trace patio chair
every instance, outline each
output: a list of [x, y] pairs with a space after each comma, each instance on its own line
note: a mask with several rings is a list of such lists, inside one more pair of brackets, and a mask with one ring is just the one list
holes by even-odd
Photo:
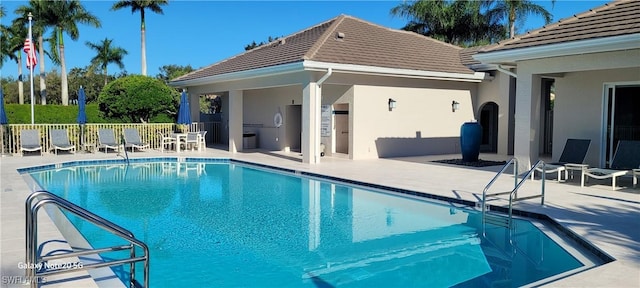
[[176, 143], [177, 142], [175, 137], [166, 136], [160, 132], [158, 132], [161, 143], [160, 146], [161, 152], [164, 153], [164, 150], [167, 146], [171, 148], [175, 147]]
[[71, 144], [69, 140], [68, 134], [66, 129], [51, 129], [50, 132], [50, 136], [51, 146], [57, 156], [58, 150], [71, 151], [69, 152], [75, 153], [76, 149], [75, 145]]
[[188, 132], [186, 138], [186, 139], [183, 144], [185, 145], [185, 151], [190, 145], [191, 147], [192, 152], [197, 145], [198, 149], [199, 150], [200, 150], [199, 145], [200, 145], [200, 141], [199, 139], [200, 135], [199, 132]]
[[147, 143], [143, 143], [139, 134], [138, 130], [134, 128], [125, 128], [124, 130], [125, 148], [131, 148], [131, 151], [134, 152], [136, 148], [140, 150], [143, 149], [148, 148], [151, 146]]
[[115, 137], [115, 135], [113, 129], [98, 129], [98, 146], [97, 148], [99, 152], [100, 148], [104, 148], [104, 152], [108, 154], [108, 149], [112, 149], [118, 151], [122, 148], [123, 148], [123, 145], [118, 143], [118, 142]]
[[584, 170], [581, 185], [583, 188], [585, 182], [588, 178], [601, 179], [605, 179], [612, 178], [612, 190], [615, 190], [617, 177], [633, 174], [633, 170], [640, 168], [640, 141], [636, 141], [620, 140], [610, 165], [609, 169], [597, 168], [592, 168]]
[[[557, 180], [559, 183], [562, 179], [561, 174], [564, 170], [564, 179], [566, 180], [568, 176], [568, 172], [565, 165], [568, 164], [583, 164], [585, 158], [589, 147], [591, 142], [591, 139], [567, 139], [562, 153], [560, 157], [557, 162], [550, 163], [546, 163], [544, 171], [540, 166], [534, 170], [538, 172], [547, 174], [552, 173], [557, 173]], [[532, 181], [535, 175], [535, 172], [532, 175]]]
[[199, 143], [199, 147], [201, 147], [203, 151], [204, 150], [206, 149], [206, 137], [207, 131], [205, 130], [199, 132], [200, 136], [199, 138], [200, 142]]
[[42, 157], [42, 147], [40, 143], [40, 134], [39, 130], [35, 129], [31, 129], [27, 130], [20, 130], [20, 148], [21, 156], [24, 156], [24, 151], [31, 152], [40, 151]]

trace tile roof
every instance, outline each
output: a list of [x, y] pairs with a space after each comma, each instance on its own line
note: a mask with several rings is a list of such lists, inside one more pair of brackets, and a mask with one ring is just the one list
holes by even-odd
[[553, 44], [607, 37], [617, 36], [640, 33], [640, 0], [619, 0], [604, 5], [559, 21], [522, 35], [500, 42], [498, 46], [484, 50], [488, 52]]
[[322, 62], [427, 71], [469, 74], [475, 73], [461, 63], [459, 52], [462, 48], [411, 32], [392, 29], [381, 26], [347, 15], [340, 16], [288, 36], [279, 39], [177, 78], [171, 81], [183, 81], [297, 62], [308, 60]]

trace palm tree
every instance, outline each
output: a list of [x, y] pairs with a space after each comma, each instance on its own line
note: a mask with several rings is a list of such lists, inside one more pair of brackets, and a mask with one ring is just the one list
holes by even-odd
[[[514, 38], [516, 30], [515, 27], [517, 21], [524, 21], [529, 14], [541, 16], [545, 19], [545, 24], [549, 24], [552, 19], [552, 14], [540, 5], [528, 0], [499, 0], [495, 5], [488, 13], [489, 17], [501, 20], [506, 18], [509, 31], [509, 38]], [[552, 6], [556, 0], [552, 0]]]
[[32, 13], [32, 33], [35, 39], [37, 38], [37, 46], [39, 50], [39, 58], [38, 64], [40, 72], [40, 96], [42, 105], [46, 105], [46, 94], [47, 96], [46, 83], [45, 54], [49, 54], [44, 51], [44, 35], [47, 27], [46, 22], [46, 10], [48, 7], [48, 2], [43, 0], [30, 0], [28, 5], [23, 5], [17, 8], [15, 13], [20, 16], [15, 21], [21, 21], [25, 24], [29, 22], [27, 17], [28, 13]]
[[91, 25], [97, 28], [101, 26], [99, 19], [85, 9], [78, 0], [58, 0], [46, 2], [47, 6], [45, 10], [47, 26], [54, 27], [54, 31], [52, 31], [52, 36], [49, 40], [50, 44], [58, 49], [53, 49], [52, 58], [53, 62], [61, 66], [61, 101], [64, 106], [68, 105], [69, 96], [68, 93], [68, 84], [65, 57], [64, 34], [66, 32], [72, 40], [77, 40], [79, 37], [78, 23]]
[[120, 47], [112, 47], [111, 45], [113, 40], [106, 38], [99, 43], [92, 43], [87, 41], [85, 44], [90, 48], [97, 52], [96, 56], [91, 59], [91, 69], [98, 67], [100, 67], [104, 75], [104, 83], [106, 87], [108, 78], [107, 68], [108, 64], [113, 63], [117, 65], [120, 69], [124, 69], [124, 65], [122, 61], [123, 57], [129, 53], [126, 50]]
[[147, 76], [146, 51], [146, 41], [145, 35], [146, 31], [145, 20], [145, 9], [149, 9], [153, 12], [163, 15], [163, 9], [159, 6], [168, 4], [168, 0], [122, 0], [117, 2], [112, 6], [111, 10], [113, 11], [121, 9], [126, 7], [130, 7], [133, 14], [137, 11], [140, 11], [141, 19], [141, 74]]
[[11, 26], [4, 26], [2, 29], [2, 48], [3, 62], [5, 57], [15, 61], [18, 66], [18, 84], [19, 104], [24, 104], [24, 84], [22, 74], [22, 50], [24, 46], [24, 39], [26, 39], [28, 32], [27, 28], [19, 22], [14, 20]]
[[409, 18], [409, 23], [402, 29], [414, 32], [453, 44], [467, 46], [494, 42], [504, 37], [504, 29], [498, 22], [492, 21], [480, 12], [489, 3], [486, 1], [479, 1], [457, 0], [452, 1], [442, 0], [419, 0], [409, 3], [405, 2], [391, 9], [391, 15]]

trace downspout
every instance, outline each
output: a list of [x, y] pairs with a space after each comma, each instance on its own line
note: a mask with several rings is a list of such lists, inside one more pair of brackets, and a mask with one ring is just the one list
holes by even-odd
[[315, 148], [314, 149], [315, 153], [314, 154], [314, 163], [320, 163], [320, 141], [321, 137], [320, 133], [321, 127], [320, 128], [321, 122], [321, 106], [322, 90], [321, 85], [331, 76], [333, 71], [331, 67], [329, 67], [326, 74], [319, 79], [316, 84], [316, 114], [315, 132], [316, 140], [313, 144]]
[[496, 69], [499, 71], [511, 76], [515, 78], [517, 78], [517, 74], [504, 68], [500, 65], [498, 65], [497, 64]]

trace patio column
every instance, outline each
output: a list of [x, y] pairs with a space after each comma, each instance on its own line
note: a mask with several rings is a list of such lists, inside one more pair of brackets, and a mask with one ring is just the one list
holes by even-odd
[[518, 71], [516, 94], [515, 127], [514, 146], [514, 156], [519, 160], [519, 170], [522, 172], [526, 171], [539, 159], [540, 123], [541, 95], [541, 77], [527, 71], [519, 66]]
[[242, 90], [230, 90], [229, 93], [229, 121], [228, 125], [229, 129], [229, 147], [228, 151], [232, 153], [236, 153], [243, 150], [243, 92]]
[[319, 140], [320, 122], [319, 118], [320, 116], [320, 95], [317, 83], [309, 81], [304, 87], [303, 90], [302, 113], [302, 137], [301, 142], [303, 158], [303, 163], [316, 164], [320, 162]]

